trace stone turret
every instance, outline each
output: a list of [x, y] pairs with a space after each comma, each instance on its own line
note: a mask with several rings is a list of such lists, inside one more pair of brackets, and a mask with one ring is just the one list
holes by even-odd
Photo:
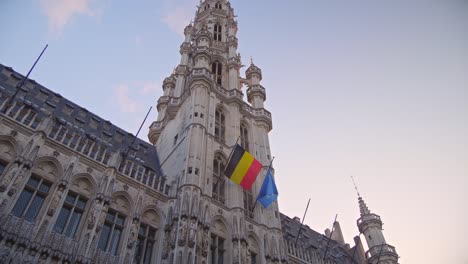
[[372, 264], [385, 263], [392, 264], [398, 264], [398, 259], [399, 257], [394, 247], [388, 244], [387, 243], [383, 234], [382, 229], [383, 223], [379, 215], [372, 213], [369, 209], [361, 196], [358, 197], [360, 212], [361, 217], [357, 220], [357, 224], [360, 232], [364, 235], [368, 245], [369, 250], [366, 253], [367, 264]]

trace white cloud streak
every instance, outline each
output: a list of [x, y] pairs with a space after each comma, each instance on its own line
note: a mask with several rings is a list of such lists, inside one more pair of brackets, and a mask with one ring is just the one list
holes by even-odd
[[48, 18], [48, 22], [49, 32], [56, 35], [60, 35], [63, 31], [66, 25], [76, 16], [81, 15], [94, 16], [98, 14], [98, 11], [91, 7], [92, 2], [96, 2], [96, 0], [40, 0], [40, 4], [43, 12]]
[[194, 6], [199, 1], [193, 0], [171, 0], [166, 2], [166, 10], [165, 14], [162, 19], [164, 23], [168, 26], [171, 31], [178, 34], [183, 37], [184, 35], [184, 28], [189, 24], [190, 20], [194, 18], [194, 13], [195, 11]]
[[140, 108], [140, 106], [137, 101], [129, 97], [129, 87], [126, 85], [121, 84], [117, 86], [114, 91], [115, 93], [115, 98], [119, 107], [119, 108], [122, 112], [129, 113], [133, 113], [137, 112]]

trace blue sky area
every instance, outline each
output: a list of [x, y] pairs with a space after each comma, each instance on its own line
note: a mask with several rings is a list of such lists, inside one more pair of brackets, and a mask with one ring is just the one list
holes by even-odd
[[[308, 197], [313, 199], [305, 223], [319, 231], [330, 227], [336, 212], [348, 243], [358, 232], [355, 222], [359, 216], [356, 196], [349, 177], [354, 175], [364, 198], [372, 211], [383, 216], [387, 241], [396, 246], [403, 264], [468, 263], [468, 206], [468, 135], [468, 0], [405, 0], [383, 1], [296, 0], [284, 1], [262, 0], [232, 0], [239, 22], [239, 48], [244, 64], [248, 64], [251, 56], [263, 72], [263, 84], [267, 90], [266, 107], [273, 113], [274, 129], [270, 135], [275, 164], [281, 211], [291, 216], [302, 216]], [[135, 133], [148, 108], [155, 105], [162, 92], [161, 84], [180, 60], [179, 47], [183, 40], [181, 31], [193, 17], [197, 0], [124, 1], [110, 0], [2, 0], [0, 4], [0, 62], [25, 74], [47, 42], [50, 47], [30, 77], [40, 83], [128, 131]], [[141, 135], [146, 141], [147, 127], [157, 116], [154, 109]]]

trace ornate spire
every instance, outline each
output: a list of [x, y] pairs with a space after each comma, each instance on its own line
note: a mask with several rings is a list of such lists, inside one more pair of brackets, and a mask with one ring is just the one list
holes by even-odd
[[366, 204], [361, 196], [359, 196], [359, 199], [358, 197], [360, 212], [361, 216], [367, 215], [370, 214], [370, 210], [368, 208]]

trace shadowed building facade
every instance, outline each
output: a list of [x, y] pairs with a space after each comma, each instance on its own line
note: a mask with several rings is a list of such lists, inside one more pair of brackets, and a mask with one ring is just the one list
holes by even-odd
[[241, 58], [237, 51], [237, 23], [230, 2], [207, 0], [199, 3], [194, 22], [185, 28], [185, 39], [180, 48], [181, 60], [174, 72], [163, 81], [163, 94], [157, 101], [158, 114], [148, 134], [151, 145], [31, 80], [18, 87], [23, 76], [0, 64], [0, 222], [0, 263], [159, 263], [172, 264], [193, 263], [212, 264], [235, 263], [320, 263], [397, 264], [399, 259], [393, 247], [386, 244], [382, 234], [382, 223], [379, 217], [369, 211], [359, 196], [361, 216], [357, 224], [368, 242], [370, 250], [366, 253], [358, 236], [353, 247], [345, 243], [337, 222], [333, 234], [319, 234], [305, 225], [296, 244], [295, 240], [300, 228], [299, 219], [280, 214], [277, 201], [266, 209], [254, 204], [267, 170], [262, 170], [250, 191], [228, 180], [223, 173], [233, 147], [237, 141], [267, 168], [272, 159], [268, 135], [272, 128], [271, 113], [264, 108], [266, 90], [261, 84], [262, 70], [252, 63], [241, 78]]

